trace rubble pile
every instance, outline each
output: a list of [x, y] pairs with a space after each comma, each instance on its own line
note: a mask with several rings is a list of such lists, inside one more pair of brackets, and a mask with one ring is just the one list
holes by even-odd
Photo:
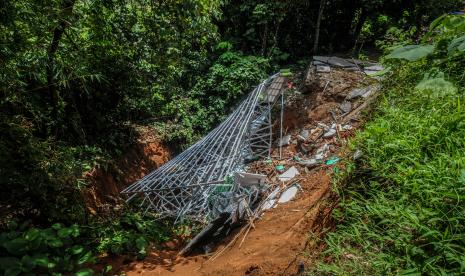
[[[334, 57], [315, 57], [305, 75], [302, 86], [287, 92], [284, 110], [284, 122], [281, 127], [277, 119], [273, 126], [275, 137], [279, 137], [278, 130], [282, 131], [282, 138], [277, 140], [271, 150], [270, 157], [247, 164], [244, 168], [245, 173], [264, 176], [263, 182], [266, 188], [261, 190], [260, 203], [256, 205], [244, 220], [248, 225], [242, 229], [253, 229], [254, 221], [270, 210], [295, 198], [302, 188], [299, 184], [313, 170], [334, 166], [344, 157], [340, 156], [339, 149], [361, 124], [360, 117], [361, 111], [376, 97], [380, 87], [376, 79], [369, 76], [384, 69], [377, 64]], [[192, 247], [198, 241], [194, 239], [188, 247]], [[362, 154], [357, 150], [357, 159]]]

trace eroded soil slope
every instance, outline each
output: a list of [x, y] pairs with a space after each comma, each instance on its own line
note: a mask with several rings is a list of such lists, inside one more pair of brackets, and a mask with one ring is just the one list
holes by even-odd
[[[254, 222], [254, 226], [247, 232], [245, 228], [237, 229], [221, 242], [215, 245], [206, 254], [184, 257], [177, 254], [183, 244], [174, 242], [167, 243], [163, 250], [154, 249], [144, 261], [131, 261], [121, 257], [113, 260], [112, 265], [115, 272], [132, 275], [295, 275], [300, 269], [311, 264], [310, 252], [321, 250], [321, 236], [325, 228], [332, 225], [329, 221], [331, 211], [337, 203], [337, 199], [331, 192], [331, 178], [335, 170], [341, 169], [338, 161], [345, 158], [354, 158], [344, 153], [347, 138], [354, 135], [356, 129], [363, 125], [358, 115], [376, 95], [376, 92], [363, 95], [357, 92], [357, 88], [372, 86], [375, 82], [360, 72], [332, 68], [330, 72], [313, 76], [313, 80], [305, 85], [309, 93], [293, 92], [288, 96], [284, 120], [284, 135], [291, 135], [290, 143], [283, 148], [283, 158], [279, 160], [277, 147], [273, 150], [271, 163], [261, 160], [250, 165], [249, 172], [267, 174], [271, 181], [277, 181], [276, 165], [281, 164], [287, 169], [294, 165], [300, 172], [291, 182], [279, 184], [285, 186], [298, 182], [301, 188], [296, 197], [290, 202], [279, 204], [274, 208], [267, 210], [262, 217]], [[324, 148], [323, 159], [314, 164], [308, 161], [321, 153]], [[307, 130], [309, 136], [302, 139], [302, 130]], [[336, 130], [331, 134], [331, 129]]]

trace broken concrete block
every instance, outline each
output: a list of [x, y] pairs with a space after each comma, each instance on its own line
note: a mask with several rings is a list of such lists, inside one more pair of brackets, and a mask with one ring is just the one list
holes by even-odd
[[280, 181], [288, 181], [295, 177], [295, 176], [300, 174], [296, 167], [292, 166], [292, 167], [287, 170], [287, 171], [280, 175], [278, 177]]
[[365, 73], [367, 71], [371, 71], [376, 72], [384, 70], [384, 67], [380, 65], [374, 65], [370, 66], [364, 68]]
[[329, 57], [321, 56], [314, 56], [313, 59], [314, 60], [322, 62], [334, 67], [341, 67], [343, 68], [356, 67], [354, 63], [345, 59], [338, 57], [333, 56]]
[[346, 96], [346, 100], [352, 100], [363, 96], [364, 94], [368, 92], [367, 86], [363, 88], [357, 88], [353, 90]]
[[299, 133], [301, 134], [297, 135], [297, 138], [302, 141], [306, 141], [308, 138], [310, 134], [308, 130], [304, 129]]
[[344, 101], [344, 102], [340, 104], [339, 108], [340, 108], [342, 112], [347, 113], [349, 113], [352, 109], [352, 103], [349, 101]]
[[316, 71], [319, 73], [329, 73], [331, 70], [330, 66], [324, 65], [320, 65], [316, 67]]
[[284, 203], [288, 202], [294, 198], [298, 192], [299, 186], [298, 184], [295, 184], [285, 190], [281, 195], [278, 201], [278, 203]]
[[323, 137], [326, 138], [330, 138], [334, 136], [337, 132], [335, 128], [332, 128], [330, 129], [326, 132], [324, 133]]
[[317, 159], [305, 159], [307, 160], [302, 160], [298, 163], [301, 165], [305, 166], [309, 168], [312, 168], [317, 166], [322, 162], [315, 160]]

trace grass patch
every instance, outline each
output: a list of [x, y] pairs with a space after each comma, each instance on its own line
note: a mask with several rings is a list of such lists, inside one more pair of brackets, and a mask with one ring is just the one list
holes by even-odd
[[372, 121], [366, 125], [366, 129], [358, 134], [353, 146], [362, 149], [364, 156], [360, 162], [349, 164], [351, 169], [337, 187], [342, 202], [333, 215], [336, 220], [336, 230], [326, 236], [327, 250], [323, 253], [325, 261], [320, 261], [311, 273], [317, 274], [356, 275], [380, 275], [391, 274], [414, 275], [428, 274], [437, 275], [460, 275], [465, 273], [465, 110], [463, 71], [456, 70], [465, 66], [463, 54], [438, 61], [437, 50], [432, 57], [411, 63], [397, 62], [384, 84], [384, 92]]

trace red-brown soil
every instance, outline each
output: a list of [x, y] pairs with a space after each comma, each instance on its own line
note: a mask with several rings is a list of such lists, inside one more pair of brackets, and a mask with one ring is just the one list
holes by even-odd
[[[296, 275], [299, 266], [308, 267], [311, 263], [311, 252], [321, 252], [323, 244], [321, 238], [326, 228], [331, 227], [330, 216], [332, 210], [337, 203], [337, 199], [331, 191], [331, 178], [335, 166], [320, 165], [312, 170], [299, 165], [292, 159], [300, 150], [301, 142], [294, 142], [283, 149], [283, 160], [274, 159], [273, 164], [263, 165], [264, 163], [251, 165], [252, 172], [267, 174], [273, 180], [276, 174], [274, 167], [277, 163], [285, 164], [286, 168], [296, 166], [300, 173], [293, 182], [297, 181], [302, 189], [292, 201], [277, 205], [277, 207], [266, 211], [254, 224], [254, 228], [247, 232], [239, 228], [216, 246], [211, 254], [183, 257], [176, 254], [183, 245], [172, 241], [164, 250], [153, 249], [144, 261], [133, 261], [120, 256], [109, 261], [113, 267], [112, 273], [131, 275]], [[327, 79], [322, 79], [320, 84], [313, 86], [311, 94], [297, 94], [288, 98], [284, 119], [284, 133], [296, 136], [302, 128], [313, 129], [317, 123], [334, 123], [334, 113], [338, 120], [344, 121], [338, 106], [354, 87], [372, 82], [359, 73], [333, 70], [329, 78], [331, 82], [326, 86]], [[330, 154], [339, 156], [342, 160], [347, 157], [344, 148], [346, 138], [352, 136], [361, 123], [358, 119], [349, 123], [355, 128], [328, 139], [320, 139], [309, 146], [314, 149], [324, 144], [330, 145]], [[352, 103], [354, 109], [361, 105], [361, 101], [356, 101]], [[277, 156], [277, 148], [272, 155]]]
[[168, 146], [160, 142], [160, 139], [154, 135], [155, 131], [150, 128], [146, 128], [139, 127], [137, 130], [139, 134], [139, 138], [136, 143], [120, 160], [106, 168], [95, 168], [84, 176], [90, 184], [83, 192], [86, 206], [91, 214], [100, 214], [105, 212], [110, 208], [114, 208], [116, 203], [121, 202], [119, 194], [121, 190], [163, 164], [171, 158], [172, 153]]

